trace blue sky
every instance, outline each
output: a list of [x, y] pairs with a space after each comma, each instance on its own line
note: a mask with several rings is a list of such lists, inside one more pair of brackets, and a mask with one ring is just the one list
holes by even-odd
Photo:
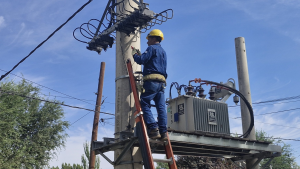
[[[164, 31], [165, 40], [161, 43], [168, 55], [168, 84], [175, 82], [186, 85], [190, 79], [199, 78], [219, 82], [225, 82], [229, 78], [237, 79], [234, 38], [244, 36], [246, 44], [252, 99], [255, 102], [299, 95], [300, 71], [299, 61], [300, 45], [300, 2], [296, 0], [254, 0], [250, 1], [228, 0], [192, 0], [188, 1], [170, 0], [161, 1], [155, 0], [148, 0], [150, 9], [157, 13], [170, 8], [174, 10], [174, 18], [161, 25], [153, 27]], [[106, 62], [106, 69], [103, 94], [107, 99], [101, 111], [114, 113], [115, 84], [115, 46], [99, 55], [86, 49], [86, 45], [75, 40], [72, 35], [73, 29], [93, 18], [100, 19], [107, 1], [94, 0], [72, 20], [16, 69], [12, 72], [19, 75], [23, 74], [25, 78], [77, 98], [91, 100], [89, 104], [77, 100], [59, 97], [55, 97], [67, 104], [93, 109], [95, 101], [100, 66], [100, 62]], [[87, 1], [76, 0], [59, 0], [43, 1], [37, 0], [17, 1], [1, 0], [0, 5], [0, 69], [8, 71], [49, 35], [81, 6]], [[299, 110], [255, 117], [255, 125], [257, 130], [261, 129], [273, 136], [285, 138], [300, 139], [300, 125]], [[57, 159], [52, 161], [50, 165], [59, 165], [63, 162], [80, 163], [80, 157], [83, 152], [82, 144], [91, 137], [92, 112], [72, 126], [67, 132], [69, 136], [66, 147], [59, 152]], [[295, 108], [299, 108], [299, 101], [279, 104], [254, 106], [254, 114], [259, 114]], [[106, 124], [100, 124], [98, 138], [107, 137], [112, 137], [114, 120], [108, 120]], [[65, 119], [72, 123], [88, 112], [81, 110], [65, 108], [66, 115]], [[231, 132], [241, 133], [241, 120], [230, 119]], [[229, 108], [230, 117], [240, 116], [239, 108]], [[43, 88], [41, 93], [66, 97], [59, 93]], [[295, 151], [300, 148], [300, 142], [292, 141], [287, 141]], [[141, 51], [145, 50], [147, 46], [145, 38], [146, 34], [141, 35]], [[102, 168], [113, 168], [102, 158]], [[300, 151], [294, 153], [300, 165]], [[290, 128], [266, 124], [267, 123], [296, 127]], [[232, 98], [228, 99], [227, 104], [233, 105]], [[21, 80], [11, 75], [10, 79]], [[100, 118], [111, 118], [102, 114]], [[166, 90], [166, 97], [170, 93]]]

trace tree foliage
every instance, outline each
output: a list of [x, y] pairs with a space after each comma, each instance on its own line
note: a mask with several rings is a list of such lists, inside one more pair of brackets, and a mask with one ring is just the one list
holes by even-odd
[[[282, 151], [281, 156], [277, 157], [274, 158], [265, 169], [271, 169], [269, 168], [276, 169], [300, 169], [295, 160], [295, 157], [293, 157], [293, 151], [291, 147], [291, 145], [285, 143], [281, 140], [274, 141], [276, 140], [269, 136], [263, 131], [256, 131], [256, 136], [257, 140], [268, 141], [272, 143], [273, 144], [277, 144], [282, 146]], [[261, 161], [260, 165], [263, 166], [270, 160], [268, 158]]]
[[169, 167], [167, 163], [157, 162], [157, 164], [156, 169], [169, 169]]
[[[91, 150], [90, 144], [86, 141], [83, 145], [84, 149], [84, 153], [81, 157], [81, 158], [83, 169], [88, 169], [90, 157], [90, 148]], [[100, 169], [100, 157], [98, 156], [96, 156], [95, 167], [95, 169]]]
[[30, 97], [39, 98], [38, 94], [40, 89], [23, 80], [19, 82], [7, 81], [0, 84], [2, 92], [0, 90], [0, 168], [42, 168], [48, 165], [49, 161], [55, 154], [55, 150], [61, 148], [65, 143], [64, 141], [67, 135], [66, 135], [65, 131], [69, 124], [67, 121], [63, 121], [64, 113], [63, 109], [59, 105], [50, 103], [42, 103], [41, 101], [34, 99], [22, 97], [6, 93], [5, 92], [10, 91]]

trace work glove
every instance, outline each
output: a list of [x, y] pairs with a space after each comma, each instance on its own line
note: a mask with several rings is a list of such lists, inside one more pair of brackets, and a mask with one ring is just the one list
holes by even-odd
[[139, 49], [137, 49], [133, 47], [132, 48], [132, 54], [134, 57], [135, 54], [139, 54], [137, 55], [141, 56], [141, 51], [140, 53]]

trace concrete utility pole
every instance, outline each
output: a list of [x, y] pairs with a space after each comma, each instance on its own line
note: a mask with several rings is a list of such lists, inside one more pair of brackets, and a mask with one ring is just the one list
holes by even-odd
[[95, 167], [95, 160], [96, 158], [95, 151], [92, 150], [92, 145], [93, 141], [97, 141], [98, 126], [99, 122], [100, 114], [100, 109], [102, 97], [103, 85], [105, 69], [105, 62], [101, 62], [100, 72], [99, 76], [98, 89], [97, 97], [95, 111], [93, 125], [92, 136], [90, 148], [90, 156], [89, 165], [89, 169], [94, 169]]
[[[141, 66], [134, 63], [132, 55], [132, 51], [131, 46], [140, 49], [140, 33], [136, 33], [136, 35], [131, 35], [129, 36], [123, 33], [117, 31], [116, 38], [116, 80], [115, 111], [115, 138], [119, 138], [119, 132], [126, 131], [133, 132], [132, 127], [133, 129], [135, 120], [133, 115], [135, 111], [134, 102], [134, 98], [130, 86], [126, 64], [126, 59], [131, 59], [133, 66], [133, 71], [141, 71]], [[126, 164], [115, 166], [115, 169], [132, 169], [133, 167], [136, 169], [141, 169], [143, 168], [142, 164], [138, 163], [142, 161], [142, 156], [140, 150], [137, 148], [133, 148], [127, 152], [122, 160]], [[133, 11], [130, 5], [137, 8], [137, 4], [132, 0], [127, 0], [129, 1], [124, 1], [124, 8], [129, 11]], [[114, 154], [115, 160], [121, 154], [121, 150], [116, 150]], [[117, 8], [117, 12], [120, 13], [121, 8]], [[121, 0], [117, 0], [117, 3], [123, 1]], [[127, 13], [124, 9], [123, 13]], [[137, 163], [131, 163], [135, 162]]]
[[[245, 97], [251, 105], [252, 106], [251, 94], [249, 77], [247, 60], [245, 43], [245, 39], [243, 37], [242, 37], [235, 38], [235, 40], [236, 58], [237, 64], [238, 80], [239, 84], [239, 90]], [[245, 103], [244, 103], [242, 99], [240, 103], [241, 111], [242, 123], [243, 133], [245, 133], [249, 127], [251, 118], [250, 117], [249, 111]], [[253, 165], [257, 159], [249, 159], [251, 160], [246, 160], [246, 167], [247, 169], [253, 166]], [[254, 125], [253, 128], [247, 138], [251, 139], [252, 140], [256, 140], [255, 129]], [[256, 166], [258, 167], [256, 167], [252, 169], [257, 169], [260, 167]]]

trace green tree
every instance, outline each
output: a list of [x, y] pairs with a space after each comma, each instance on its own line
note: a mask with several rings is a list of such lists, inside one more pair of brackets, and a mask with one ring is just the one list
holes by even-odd
[[[277, 157], [274, 158], [269, 165], [265, 168], [267, 169], [271, 168], [270, 165], [272, 166], [272, 169], [300, 169], [300, 168], [295, 161], [295, 157], [293, 157], [293, 151], [291, 147], [291, 145], [285, 143], [281, 140], [279, 140], [275, 141], [272, 136], [268, 136], [265, 132], [261, 130], [262, 131], [256, 131], [256, 136], [257, 140], [268, 141], [272, 143], [273, 144], [277, 144], [282, 146], [282, 151], [281, 156]], [[269, 161], [268, 157], [267, 159], [262, 160], [260, 164], [262, 166], [268, 162]]]
[[[55, 151], [65, 145], [65, 139], [67, 135], [65, 132], [69, 124], [67, 121], [63, 121], [64, 113], [62, 108], [56, 104], [45, 102], [44, 103], [31, 97], [40, 98], [38, 94], [41, 90], [24, 80], [19, 82], [9, 81], [6, 78], [6, 81], [0, 83], [0, 131], [0, 168], [4, 168], [8, 169], [13, 168], [43, 168], [48, 165], [49, 161], [55, 154]], [[12, 94], [13, 92], [27, 97], [22, 97]]]
[[[83, 169], [88, 169], [90, 157], [90, 146], [89, 142], [86, 141], [83, 145], [84, 149], [84, 153], [81, 157], [81, 161], [82, 163]], [[98, 156], [96, 156], [95, 169], [100, 169], [100, 157]]]

